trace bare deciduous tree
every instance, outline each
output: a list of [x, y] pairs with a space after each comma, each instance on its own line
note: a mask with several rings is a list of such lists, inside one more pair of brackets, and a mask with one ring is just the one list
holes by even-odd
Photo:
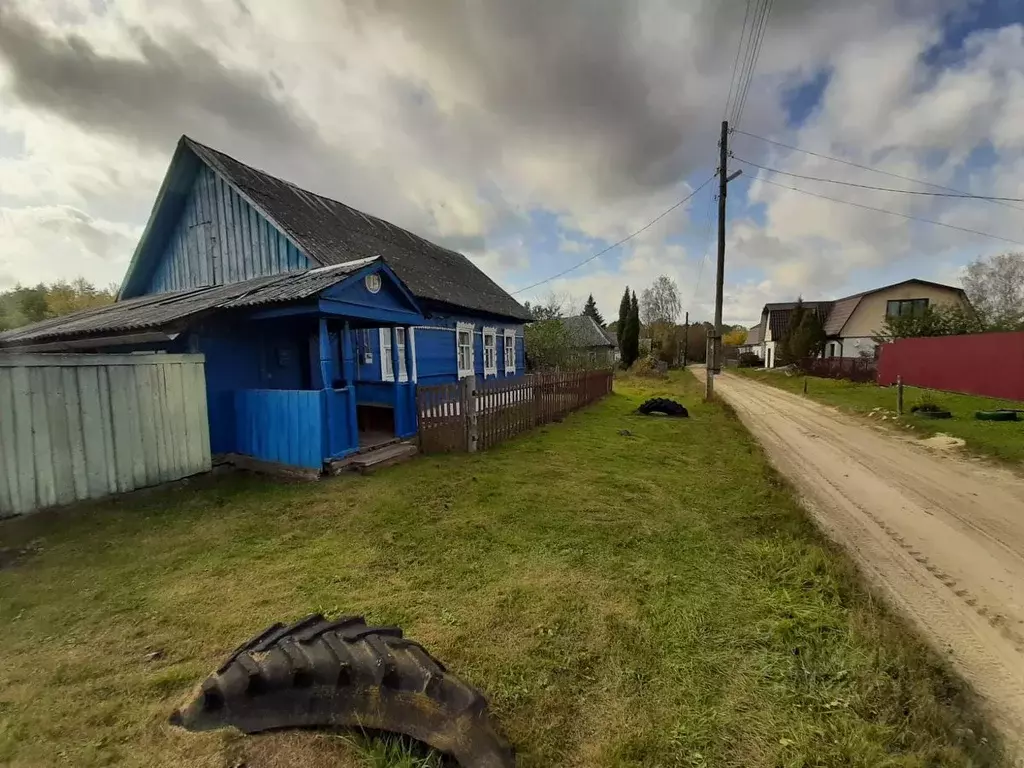
[[979, 258], [966, 267], [963, 282], [968, 298], [986, 326], [994, 328], [1018, 328], [1024, 325], [1024, 252], [1008, 252], [984, 259]]
[[642, 292], [639, 305], [641, 321], [647, 326], [657, 322], [674, 323], [681, 310], [678, 288], [674, 280], [662, 274], [657, 278], [652, 285]]

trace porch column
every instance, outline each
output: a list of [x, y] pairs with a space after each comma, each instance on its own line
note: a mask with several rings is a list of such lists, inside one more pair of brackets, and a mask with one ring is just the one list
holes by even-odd
[[403, 388], [399, 381], [400, 362], [399, 349], [397, 341], [397, 326], [392, 326], [390, 330], [392, 341], [391, 347], [393, 380], [395, 384], [394, 393], [394, 401], [395, 429], [396, 435], [405, 432], [405, 416], [407, 410], [403, 396]]
[[332, 366], [330, 342], [326, 318], [322, 317], [319, 320], [318, 347], [319, 349], [319, 365], [322, 389], [330, 389], [332, 386]]
[[418, 417], [416, 399], [416, 374], [413, 330], [412, 326], [405, 326], [406, 346], [405, 353], [406, 359], [407, 381], [405, 388], [405, 399], [409, 416], [409, 431], [418, 431]]
[[359, 444], [357, 407], [356, 394], [356, 365], [354, 345], [349, 321], [345, 319], [342, 334], [342, 363], [348, 394], [347, 401], [349, 425], [349, 444], [354, 448], [358, 448]]

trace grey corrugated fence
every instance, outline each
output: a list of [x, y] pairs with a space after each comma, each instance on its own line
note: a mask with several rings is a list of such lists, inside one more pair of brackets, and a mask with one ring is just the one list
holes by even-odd
[[203, 354], [175, 355], [154, 353], [123, 355], [54, 354], [0, 355], [0, 517], [164, 483], [211, 469], [211, 462]]

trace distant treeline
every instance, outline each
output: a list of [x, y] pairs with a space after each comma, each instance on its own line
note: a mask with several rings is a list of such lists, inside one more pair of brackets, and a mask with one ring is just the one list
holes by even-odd
[[117, 285], [111, 285], [104, 289], [100, 289], [82, 277], [69, 282], [61, 280], [48, 284], [40, 283], [31, 287], [18, 285], [8, 291], [0, 291], [0, 331], [6, 330], [84, 309], [110, 304], [115, 300]]

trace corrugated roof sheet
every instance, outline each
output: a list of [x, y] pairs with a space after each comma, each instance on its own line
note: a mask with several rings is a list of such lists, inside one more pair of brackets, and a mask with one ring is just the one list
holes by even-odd
[[516, 319], [529, 320], [530, 316], [522, 306], [463, 255], [435, 244], [404, 229], [329, 198], [307, 191], [184, 136], [183, 141], [196, 154], [248, 197], [311, 258], [325, 266], [380, 255], [415, 296], [431, 301]]
[[600, 347], [614, 347], [615, 345], [593, 318], [588, 315], [583, 315], [564, 318], [561, 318], [561, 322], [574, 346], [581, 348]]
[[745, 344], [752, 345], [761, 343], [762, 339], [762, 329], [760, 324], [749, 327]]
[[242, 282], [170, 293], [154, 294], [117, 302], [107, 306], [85, 310], [16, 329], [0, 334], [0, 347], [23, 345], [54, 339], [127, 332], [167, 326], [208, 311], [283, 303], [309, 298], [340, 282], [349, 275], [378, 260], [371, 258], [323, 268], [255, 278]]

